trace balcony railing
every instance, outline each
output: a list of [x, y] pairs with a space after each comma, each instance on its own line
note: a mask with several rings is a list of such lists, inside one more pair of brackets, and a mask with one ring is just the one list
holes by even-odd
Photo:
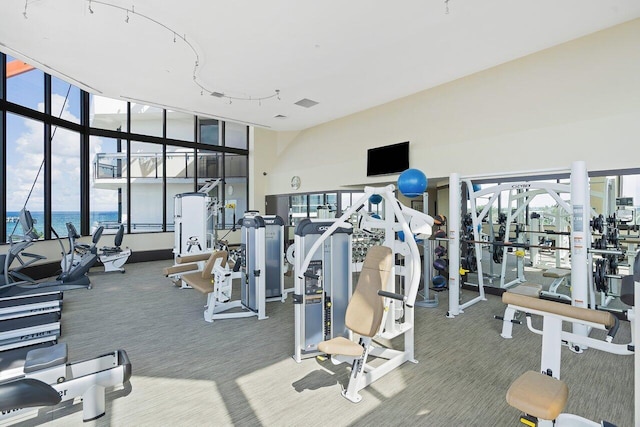
[[[127, 168], [127, 153], [97, 153], [93, 161], [94, 171], [94, 179], [113, 179], [130, 177], [135, 178], [161, 178], [163, 174], [163, 153], [131, 153], [131, 166]], [[195, 163], [196, 157], [191, 153], [172, 152], [166, 154], [166, 169], [167, 177], [174, 178], [193, 178], [195, 174]], [[222, 175], [221, 161], [222, 157], [221, 153], [201, 153], [197, 156], [199, 177], [217, 177]]]

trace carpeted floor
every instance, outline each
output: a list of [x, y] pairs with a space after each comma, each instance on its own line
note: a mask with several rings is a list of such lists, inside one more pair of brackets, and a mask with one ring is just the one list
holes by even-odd
[[[345, 366], [309, 359], [297, 364], [292, 358], [294, 347], [294, 314], [292, 301], [267, 303], [268, 319], [259, 321], [254, 318], [223, 320], [210, 324], [203, 320], [204, 295], [194, 290], [182, 290], [173, 286], [161, 273], [170, 260], [128, 265], [126, 274], [91, 274], [93, 289], [67, 292], [64, 297], [61, 340], [68, 343], [71, 361], [89, 358], [120, 348], [127, 350], [133, 365], [131, 389], [112, 393], [108, 398], [106, 415], [98, 420], [83, 424], [79, 405], [57, 407], [19, 425], [173, 426], [409, 426], [518, 426], [519, 412], [506, 404], [505, 395], [510, 383], [526, 370], [539, 370], [541, 339], [523, 326], [514, 326], [514, 338], [508, 341], [500, 337], [501, 323], [492, 317], [505, 311], [499, 297], [488, 294], [488, 300], [468, 308], [455, 319], [446, 318], [447, 293], [439, 293], [440, 303], [436, 308], [416, 308], [416, 364], [408, 363], [393, 371], [363, 391], [363, 401], [355, 405], [340, 396], [341, 387], [347, 384], [348, 372]], [[564, 347], [562, 358], [562, 377], [571, 390], [566, 410], [597, 421], [604, 419], [620, 426], [633, 427], [633, 358], [590, 350], [576, 355]], [[628, 342], [630, 337], [629, 322], [624, 322], [615, 342]], [[463, 300], [473, 298], [473, 291], [463, 291]]]

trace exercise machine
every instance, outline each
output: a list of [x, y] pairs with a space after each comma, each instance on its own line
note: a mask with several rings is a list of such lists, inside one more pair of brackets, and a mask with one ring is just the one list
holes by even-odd
[[[539, 372], [529, 371], [516, 379], [507, 392], [507, 403], [525, 413], [521, 418], [522, 423], [528, 425], [549, 426], [577, 425], [586, 426], [610, 425], [595, 423], [575, 415], [562, 413], [568, 398], [568, 387], [560, 378], [561, 347], [568, 344], [575, 352], [585, 347], [620, 355], [633, 355], [635, 348], [630, 344], [616, 344], [612, 342], [619, 326], [619, 320], [609, 312], [593, 310], [530, 297], [505, 291], [502, 298], [509, 308], [527, 313], [527, 326], [533, 332], [542, 335], [541, 367]], [[602, 340], [563, 330], [563, 322], [578, 323], [588, 328], [600, 329], [607, 332], [606, 338]], [[532, 326], [531, 314], [543, 316], [543, 327], [540, 331]], [[633, 284], [633, 276], [627, 276], [626, 280]]]
[[288, 294], [294, 291], [292, 289], [285, 289], [284, 284], [284, 270], [285, 266], [284, 257], [285, 253], [284, 246], [284, 221], [280, 216], [274, 215], [262, 215], [265, 226], [265, 252], [266, 296], [267, 302], [274, 301], [280, 301], [285, 302]]
[[[485, 188], [475, 189], [469, 178], [465, 180], [471, 204], [470, 211], [472, 215], [474, 235], [478, 265], [479, 295], [462, 304], [460, 294], [460, 232], [455, 228], [461, 225], [461, 178], [456, 172], [450, 175], [450, 222], [449, 235], [450, 239], [449, 250], [450, 255], [449, 284], [449, 310], [446, 317], [453, 318], [462, 313], [464, 309], [480, 301], [486, 300], [483, 285], [481, 241], [477, 232], [482, 220], [503, 191], [524, 190], [531, 192], [547, 192], [571, 218], [571, 227], [570, 240], [571, 260], [575, 267], [571, 270], [571, 304], [580, 307], [595, 306], [595, 297], [591, 288], [591, 274], [587, 267], [589, 258], [588, 249], [591, 243], [591, 235], [589, 231], [589, 214], [591, 213], [586, 165], [583, 161], [576, 161], [571, 164], [571, 183], [568, 187], [562, 184], [528, 181], [505, 183]], [[478, 197], [490, 195], [489, 201], [477, 215], [475, 201]], [[575, 332], [583, 336], [588, 335], [586, 326], [575, 323], [573, 327]], [[568, 190], [571, 196], [571, 204], [567, 203], [559, 194]], [[521, 203], [518, 209], [524, 209], [527, 203]], [[510, 213], [509, 217], [513, 219], [516, 215]], [[502, 246], [510, 244], [505, 241]], [[509, 245], [514, 248], [519, 245]]]
[[121, 223], [114, 238], [114, 245], [101, 247], [98, 252], [98, 259], [103, 264], [105, 272], [118, 272], [125, 273], [124, 265], [128, 260], [133, 251], [129, 248], [122, 249], [121, 247], [124, 235], [124, 225]]
[[[348, 333], [345, 323], [345, 313], [352, 291], [352, 226], [346, 225], [335, 229], [333, 233], [323, 241], [322, 248], [314, 253], [308, 266], [301, 276], [296, 274], [294, 285], [294, 313], [295, 317], [294, 360], [301, 362], [303, 358], [313, 357], [320, 354], [317, 347], [320, 342], [340, 336], [347, 337]], [[336, 220], [303, 219], [298, 224], [294, 232], [294, 270], [299, 272], [310, 248]]]
[[87, 422], [99, 418], [106, 413], [106, 391], [115, 387], [123, 387], [128, 385], [131, 375], [131, 363], [126, 352], [119, 350], [85, 361], [67, 364], [68, 355], [66, 343], [60, 343], [53, 346], [31, 350], [27, 355], [24, 365], [7, 371], [1, 371], [0, 376], [0, 422], [34, 411], [38, 408], [57, 405], [62, 402], [73, 401], [77, 398], [82, 400], [83, 421]]
[[[366, 186], [363, 196], [344, 212], [341, 217], [331, 224], [306, 252], [306, 256], [296, 271], [299, 281], [303, 280], [318, 250], [324, 247], [324, 242], [339, 228], [347, 228], [352, 214], [359, 212], [372, 196], [380, 196], [384, 202], [384, 216], [380, 219], [368, 217], [366, 227], [382, 229], [385, 237], [382, 245], [369, 248], [363, 264], [358, 284], [346, 310], [345, 325], [351, 332], [357, 333], [360, 337], [358, 342], [343, 336], [337, 336], [318, 344], [318, 350], [329, 355], [333, 364], [348, 363], [352, 365], [349, 383], [343, 392], [343, 396], [354, 403], [362, 400], [359, 391], [384, 375], [408, 361], [417, 363], [414, 357], [414, 304], [420, 283], [421, 261], [415, 238], [429, 238], [432, 232], [433, 218], [401, 204], [394, 195], [395, 185], [379, 188]], [[401, 336], [405, 339], [403, 349], [386, 347], [383, 342]], [[401, 288], [397, 288], [396, 275], [406, 279]], [[324, 269], [317, 274], [320, 281], [328, 274]], [[404, 257], [404, 264], [396, 264], [396, 256]], [[404, 233], [404, 242], [396, 239], [399, 232]], [[360, 282], [367, 283], [360, 289]], [[297, 323], [296, 330], [302, 327]], [[376, 358], [372, 364], [370, 358]], [[363, 316], [359, 315], [361, 308]]]
[[174, 246], [173, 251], [175, 260], [181, 256], [212, 252], [215, 246], [215, 228], [220, 205], [217, 198], [209, 195], [211, 191], [215, 190], [222, 181], [221, 179], [215, 179], [206, 183], [198, 192], [179, 193], [174, 196]]
[[235, 262], [239, 265], [238, 269], [241, 274], [241, 304], [243, 308], [256, 315], [260, 320], [267, 318], [265, 309], [266, 297], [266, 280], [267, 276], [266, 265], [266, 242], [265, 233], [266, 229], [264, 219], [254, 211], [248, 211], [240, 221], [241, 227], [241, 242], [239, 259]]

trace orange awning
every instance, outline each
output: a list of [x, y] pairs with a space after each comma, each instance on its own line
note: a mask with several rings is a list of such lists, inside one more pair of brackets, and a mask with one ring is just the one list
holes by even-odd
[[35, 68], [30, 65], [19, 60], [13, 60], [7, 63], [7, 78], [13, 77], [32, 70]]

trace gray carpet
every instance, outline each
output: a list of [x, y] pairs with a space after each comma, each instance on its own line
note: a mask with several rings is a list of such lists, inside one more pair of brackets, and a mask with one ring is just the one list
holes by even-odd
[[[520, 413], [506, 404], [505, 394], [511, 382], [526, 370], [539, 370], [541, 338], [521, 326], [514, 327], [514, 338], [508, 341], [499, 337], [501, 323], [492, 317], [505, 309], [498, 296], [488, 295], [488, 301], [471, 306], [455, 319], [446, 319], [447, 293], [441, 293], [438, 308], [416, 308], [416, 364], [406, 363], [364, 390], [362, 403], [354, 404], [341, 397], [340, 390], [349, 381], [346, 366], [308, 359], [299, 364], [292, 359], [294, 322], [293, 301], [267, 303], [267, 320], [258, 321], [255, 317], [206, 323], [202, 315], [205, 296], [196, 291], [176, 289], [160, 272], [170, 261], [127, 265], [127, 274], [91, 274], [94, 289], [65, 292], [61, 341], [68, 342], [71, 360], [85, 359], [120, 348], [127, 350], [133, 365], [131, 389], [112, 393], [108, 399], [106, 416], [83, 425], [80, 405], [55, 407], [53, 411], [41, 411], [38, 417], [18, 424], [26, 425], [167, 426], [327, 426], [399, 426], [414, 425], [437, 426], [517, 426]], [[591, 350], [579, 355], [564, 348], [562, 363], [562, 377], [571, 390], [566, 412], [576, 413], [593, 420], [605, 419], [620, 426], [633, 426], [633, 357], [617, 356]], [[615, 342], [629, 342], [629, 323], [624, 322]], [[473, 298], [473, 292], [462, 291], [464, 300]]]

